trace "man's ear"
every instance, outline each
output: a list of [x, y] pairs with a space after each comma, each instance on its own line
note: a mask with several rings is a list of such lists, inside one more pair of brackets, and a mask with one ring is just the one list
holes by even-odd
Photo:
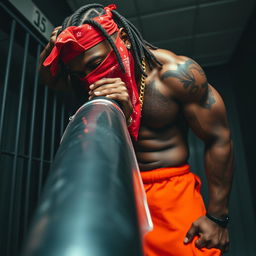
[[119, 33], [120, 37], [125, 44], [128, 50], [129, 49], [131, 48], [131, 43], [126, 32], [125, 33], [125, 29], [122, 27], [121, 29], [120, 27]]

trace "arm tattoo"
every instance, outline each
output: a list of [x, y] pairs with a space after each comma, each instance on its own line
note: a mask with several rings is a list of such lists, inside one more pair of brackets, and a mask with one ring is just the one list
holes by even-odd
[[194, 61], [192, 59], [188, 59], [188, 60], [181, 64], [178, 64], [177, 70], [169, 70], [165, 72], [165, 73], [161, 75], [161, 79], [163, 80], [170, 77], [177, 78], [182, 84], [184, 89], [188, 90], [189, 95], [195, 95], [201, 90], [199, 89], [203, 89], [207, 92], [203, 95], [200, 101], [200, 105], [205, 108], [210, 109], [212, 105], [216, 102], [214, 97], [211, 91], [208, 86], [208, 82], [206, 80], [203, 84], [199, 84], [195, 83], [197, 82], [193, 73], [192, 70], [194, 70], [200, 74], [200, 75], [206, 79], [205, 74], [201, 67]]
[[[200, 75], [205, 76], [204, 72], [200, 67], [200, 66], [196, 64], [193, 60], [189, 59], [185, 63], [181, 64], [178, 65], [177, 70], [169, 70], [164, 73], [161, 77], [162, 80], [171, 77], [177, 78], [183, 85], [184, 89], [188, 89], [189, 94], [194, 95], [197, 93], [200, 88], [200, 85], [197, 85], [196, 82], [194, 75], [192, 71], [192, 70], [196, 70]], [[205, 87], [204, 83], [201, 87]]]
[[202, 107], [209, 109], [211, 109], [211, 106], [216, 103], [216, 101], [212, 92], [212, 89], [209, 87], [208, 87], [205, 93], [200, 100], [200, 102], [199, 102]]

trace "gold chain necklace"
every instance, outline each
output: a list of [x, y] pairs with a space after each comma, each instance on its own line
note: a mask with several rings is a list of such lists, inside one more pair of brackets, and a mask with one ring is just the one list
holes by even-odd
[[[145, 88], [146, 82], [145, 84], [146, 77], [143, 73], [141, 76], [140, 88], [139, 97], [141, 107], [141, 111], [142, 109], [144, 100], [144, 96]], [[146, 73], [146, 67], [145, 58], [143, 58], [141, 64], [142, 64], [142, 68], [145, 73]]]
[[[145, 88], [146, 82], [145, 84], [146, 76], [143, 74], [141, 74], [140, 88], [139, 93], [139, 99], [141, 108], [141, 112], [142, 110], [144, 100], [144, 96]], [[146, 67], [145, 58], [143, 58], [141, 62], [142, 68], [145, 73], [146, 73]], [[131, 116], [131, 114], [129, 118], [127, 121], [127, 125], [128, 127], [132, 125], [133, 120]]]

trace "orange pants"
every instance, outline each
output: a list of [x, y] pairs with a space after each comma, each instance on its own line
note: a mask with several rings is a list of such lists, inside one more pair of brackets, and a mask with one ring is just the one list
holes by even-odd
[[205, 206], [200, 192], [201, 182], [198, 176], [190, 172], [189, 165], [184, 165], [179, 167], [160, 168], [151, 171], [141, 172], [143, 182], [152, 219], [154, 225], [153, 230], [145, 235], [144, 240], [144, 256], [217, 256], [221, 255], [220, 249], [206, 249], [208, 248], [199, 249], [195, 246], [195, 242], [199, 237], [195, 237], [192, 242], [186, 245], [183, 243], [185, 236], [193, 221], [205, 214]]

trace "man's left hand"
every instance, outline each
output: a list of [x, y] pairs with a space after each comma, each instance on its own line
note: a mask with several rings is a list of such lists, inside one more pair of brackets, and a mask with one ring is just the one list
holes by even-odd
[[223, 253], [227, 252], [229, 248], [229, 236], [228, 229], [220, 226], [209, 219], [205, 216], [202, 216], [194, 222], [192, 224], [184, 239], [184, 243], [187, 244], [191, 242], [195, 236], [199, 236], [198, 240], [196, 240], [195, 244], [197, 248], [201, 249], [202, 248], [216, 248], [220, 249]]

